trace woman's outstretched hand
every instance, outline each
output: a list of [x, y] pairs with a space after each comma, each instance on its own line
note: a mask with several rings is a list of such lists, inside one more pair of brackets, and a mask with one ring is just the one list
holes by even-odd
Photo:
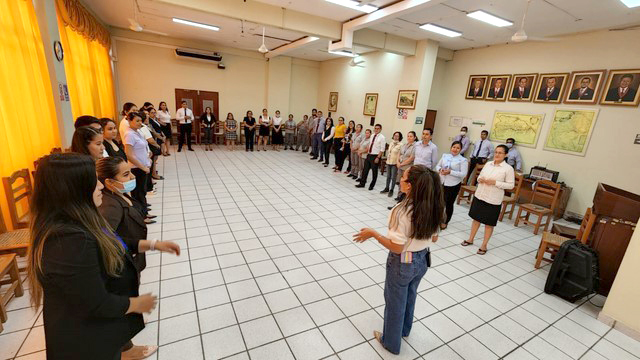
[[377, 233], [376, 231], [370, 228], [362, 228], [359, 233], [354, 234], [353, 237], [355, 242], [361, 243], [376, 235]]

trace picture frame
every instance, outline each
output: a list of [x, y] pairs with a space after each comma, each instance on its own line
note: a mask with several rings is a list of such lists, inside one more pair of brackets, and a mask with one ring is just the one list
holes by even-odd
[[485, 96], [485, 91], [489, 76], [490, 75], [470, 75], [469, 78], [467, 88], [466, 87], [465, 99], [476, 100], [483, 100]]
[[597, 120], [599, 108], [555, 108], [544, 144], [544, 150], [573, 155], [578, 156], [585, 156]]
[[485, 92], [486, 92], [485, 101], [506, 101], [508, 93], [509, 86], [512, 74], [501, 74], [499, 75], [490, 75]]
[[336, 112], [337, 110], [339, 96], [338, 92], [330, 92], [329, 96], [328, 107], [328, 111], [332, 112]]
[[[640, 69], [618, 69], [614, 70], [610, 70], [609, 73], [600, 102], [603, 105], [611, 105], [632, 107], [636, 107], [640, 102]], [[621, 93], [620, 89], [626, 84], [627, 92]]]
[[539, 75], [539, 80], [534, 92], [533, 103], [549, 103], [558, 104], [562, 101], [567, 82], [567, 78], [569, 77], [569, 73], [545, 73]]
[[601, 92], [605, 79], [606, 70], [590, 70], [586, 71], [573, 71], [570, 76], [566, 93], [564, 99], [564, 104], [579, 104], [592, 105], [597, 103], [601, 95]]
[[527, 74], [514, 74], [512, 83], [509, 89], [509, 95], [508, 100], [515, 102], [529, 102], [533, 99], [538, 78], [539, 74], [537, 73], [531, 73]]
[[398, 95], [396, 108], [400, 109], [405, 109], [414, 110], [416, 106], [418, 90], [399, 90]]
[[370, 116], [375, 116], [376, 114], [378, 98], [378, 93], [366, 93], [365, 96], [363, 110], [363, 115]]

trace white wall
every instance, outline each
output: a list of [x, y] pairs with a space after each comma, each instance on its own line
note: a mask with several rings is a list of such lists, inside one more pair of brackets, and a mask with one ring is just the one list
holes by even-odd
[[[630, 46], [640, 38], [640, 30], [611, 32], [607, 31], [589, 33], [566, 37], [557, 42], [533, 42], [459, 51], [455, 53], [454, 60], [446, 63], [444, 76], [446, 83], [439, 94], [432, 92], [433, 96], [442, 97], [444, 101], [434, 98], [434, 103], [440, 103], [434, 136], [436, 144], [445, 149], [460, 129], [448, 126], [449, 117], [455, 115], [482, 119], [486, 121], [486, 128], [490, 129], [494, 111], [501, 110], [530, 113], [546, 113], [540, 138], [536, 149], [519, 147], [524, 160], [524, 169], [527, 174], [529, 168], [539, 163], [560, 172], [559, 180], [567, 183], [573, 190], [568, 207], [569, 211], [581, 214], [590, 206], [598, 182], [606, 183], [636, 193], [640, 193], [640, 145], [633, 145], [634, 137], [640, 133], [639, 108], [626, 108], [611, 106], [583, 106], [465, 100], [464, 96], [469, 74], [500, 74], [564, 72], [598, 69], [620, 69], [639, 68], [640, 46]], [[585, 157], [545, 151], [543, 147], [555, 108], [599, 108], [600, 112]], [[474, 138], [479, 138], [481, 126], [470, 126], [470, 135]]]
[[271, 115], [278, 107], [284, 115], [292, 111], [296, 119], [302, 118], [303, 110], [307, 113], [316, 106], [316, 93], [319, 69], [318, 63], [311, 61], [300, 61], [286, 57], [278, 57], [268, 62], [259, 56], [246, 56], [222, 52], [225, 69], [220, 71], [215, 64], [176, 58], [172, 48], [115, 40], [117, 52], [117, 88], [120, 107], [124, 102], [131, 101], [140, 106], [147, 100], [156, 105], [161, 101], [166, 101], [171, 111], [175, 111], [175, 88], [212, 91], [219, 92], [219, 115], [224, 118], [228, 112], [232, 112], [236, 119], [241, 119], [248, 110], [252, 110], [256, 116], [261, 112], [262, 108], [270, 106]]

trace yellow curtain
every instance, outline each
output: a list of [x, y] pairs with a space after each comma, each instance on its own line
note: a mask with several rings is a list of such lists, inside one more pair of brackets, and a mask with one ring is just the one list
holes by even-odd
[[83, 115], [90, 115], [99, 117], [116, 118], [116, 111], [115, 96], [111, 64], [108, 45], [104, 45], [100, 42], [77, 32], [70, 26], [66, 26], [60, 14], [60, 3], [58, 3], [58, 25], [64, 52], [64, 63], [72, 111], [74, 118]]
[[[55, 108], [43, 46], [33, 5], [30, 0], [0, 0], [0, 176], [8, 176], [15, 171], [25, 168], [33, 169], [33, 161], [49, 152], [54, 147], [60, 147], [59, 132]], [[0, 185], [0, 201], [7, 227], [11, 228], [7, 213], [4, 189]]]

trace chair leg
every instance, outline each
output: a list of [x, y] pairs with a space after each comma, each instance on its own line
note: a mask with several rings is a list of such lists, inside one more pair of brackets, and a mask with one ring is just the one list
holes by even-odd
[[542, 216], [538, 215], [537, 214], [537, 218], [536, 222], [534, 226], [534, 230], [533, 234], [536, 235], [537, 235], [540, 227], [541, 226]]
[[546, 241], [541, 241], [541, 243], [538, 250], [534, 267], [537, 269], [539, 268], [543, 258], [547, 245]]
[[20, 276], [17, 260], [17, 258], [14, 258], [13, 263], [9, 272], [11, 281], [13, 282], [17, 282], [17, 286], [14, 290], [15, 297], [20, 297], [24, 295], [24, 291]]
[[509, 218], [511, 221], [512, 217], [512, 216], [515, 211], [515, 203], [513, 203], [512, 202], [511, 207], [509, 211]]
[[501, 221], [502, 221], [506, 210], [507, 205], [508, 204], [504, 203], [503, 202], [501, 212], [498, 220]]
[[520, 219], [521, 219], [522, 208], [520, 206], [518, 210], [518, 211], [514, 225], [516, 227], [518, 227]]
[[544, 225], [544, 230], [542, 231], [547, 231], [549, 224], [550, 224], [552, 215], [548, 215], [547, 218], [547, 219]]

